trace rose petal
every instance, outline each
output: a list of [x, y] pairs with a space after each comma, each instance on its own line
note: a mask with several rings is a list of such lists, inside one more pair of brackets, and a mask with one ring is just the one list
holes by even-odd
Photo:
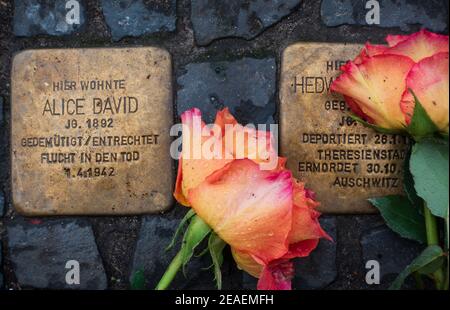
[[[190, 189], [195, 187], [205, 180], [205, 178], [215, 171], [221, 168], [232, 161], [232, 156], [227, 160], [222, 144], [220, 133], [209, 129], [201, 119], [201, 111], [195, 108], [184, 112], [181, 116], [183, 127], [183, 148], [180, 159], [178, 172], [174, 195], [178, 202], [186, 206], [190, 206], [186, 198]], [[222, 151], [211, 158], [205, 158], [204, 154], [201, 149], [210, 144], [212, 150], [213, 146]]]
[[309, 256], [309, 255], [317, 246], [319, 242], [319, 239], [308, 239], [310, 240], [305, 240], [291, 244], [290, 243], [289, 250], [282, 258], [287, 259], [305, 257]]
[[215, 124], [219, 126], [222, 130], [222, 133], [225, 133], [225, 126], [228, 125], [234, 125], [238, 124], [237, 120], [234, 117], [229, 111], [230, 110], [226, 107], [220, 111], [218, 111], [216, 115]]
[[[449, 53], [440, 53], [431, 57], [423, 59], [412, 68], [407, 77], [407, 87], [413, 91], [430, 117], [442, 132], [448, 132], [449, 120], [448, 116], [449, 112]], [[406, 121], [409, 125], [414, 109], [415, 103], [412, 95], [408, 90], [404, 92], [401, 104], [401, 107], [406, 117]]]
[[280, 257], [286, 253], [288, 248], [287, 239], [288, 234], [291, 229], [292, 201], [292, 183], [290, 171], [271, 172], [259, 169], [259, 165], [248, 159], [242, 160], [235, 160], [210, 176], [200, 185], [189, 192], [188, 200], [199, 216], [227, 243], [236, 249], [256, 256], [266, 263]]
[[392, 47], [408, 39], [411, 35], [395, 35], [389, 34], [385, 39], [388, 44], [388, 47]]
[[[278, 162], [278, 156], [272, 136], [269, 131], [264, 131], [256, 130], [250, 127], [240, 125], [229, 112], [228, 107], [217, 113], [215, 123], [215, 127], [208, 128], [201, 119], [201, 111], [195, 108], [183, 113], [181, 117], [183, 124], [183, 151], [180, 158], [177, 178], [174, 195], [178, 202], [185, 206], [189, 206], [187, 199], [188, 191], [198, 185], [208, 176], [215, 171], [221, 168], [234, 159], [250, 158], [257, 163], [265, 163], [269, 164], [273, 163], [273, 168], [269, 165], [264, 166], [264, 169], [272, 169], [276, 167]], [[221, 151], [212, 158], [205, 158], [202, 150], [210, 146]]]
[[257, 262], [251, 255], [233, 248], [231, 248], [232, 255], [239, 269], [243, 270], [248, 273], [254, 277], [258, 278], [261, 274], [263, 267], [263, 265]]
[[331, 87], [332, 91], [341, 93], [345, 96], [349, 97], [359, 106], [360, 110], [378, 126], [391, 129], [403, 129], [405, 122], [403, 114], [400, 108], [400, 101], [403, 93], [406, 87], [405, 79], [410, 69], [415, 64], [410, 58], [396, 55], [378, 55], [368, 58], [359, 65], [349, 62], [341, 68], [344, 72], [334, 81]]
[[362, 111], [360, 107], [358, 102], [354, 100], [350, 97], [348, 96], [344, 96], [344, 98], [348, 106], [353, 113], [357, 116], [358, 116], [367, 122], [372, 123], [375, 121], [372, 119]]
[[356, 64], [360, 64], [363, 63], [366, 58], [371, 57], [382, 54], [388, 49], [388, 47], [383, 45], [373, 45], [368, 42], [367, 42], [363, 48], [360, 53], [355, 59], [353, 62]]
[[216, 117], [215, 124], [221, 128], [224, 146], [226, 152], [232, 154], [233, 158], [239, 159], [248, 158], [258, 163], [268, 162], [269, 160], [273, 160], [275, 164], [278, 155], [276, 150], [274, 147], [274, 142], [270, 131], [266, 130], [257, 130], [250, 125], [244, 126], [240, 125], [230, 113], [228, 107], [217, 113]]
[[285, 169], [286, 169], [287, 158], [283, 157], [278, 157], [278, 165], [276, 169], [274, 170], [279, 171]]
[[[281, 258], [285, 259], [308, 256], [317, 246], [320, 238], [325, 238], [331, 241], [331, 237], [322, 229], [318, 220], [320, 213], [314, 210], [319, 204], [313, 200], [314, 193], [304, 188], [304, 184], [294, 179], [294, 205], [292, 215], [292, 229], [288, 235], [289, 251]], [[262, 264], [258, 264], [249, 254], [232, 249], [233, 255], [239, 267], [257, 278], [262, 270]]]
[[190, 206], [189, 202], [188, 201], [183, 192], [182, 187], [183, 175], [182, 170], [182, 156], [180, 156], [178, 164], [178, 170], [177, 175], [174, 192], [174, 197], [178, 202], [184, 206]]
[[287, 259], [281, 259], [275, 260], [265, 265], [247, 253], [232, 248], [232, 255], [237, 264], [239, 269], [243, 270], [253, 276], [259, 278], [257, 286], [257, 290], [291, 290], [291, 280], [294, 275], [294, 270], [293, 263]]
[[272, 262], [272, 263], [264, 267], [258, 282], [257, 287], [258, 290], [291, 290], [291, 281], [294, 275], [294, 267], [292, 261], [286, 260], [282, 260], [280, 261]]
[[371, 57], [382, 54], [389, 48], [384, 45], [376, 45], [368, 43], [366, 43], [365, 46], [366, 51], [368, 56]]
[[322, 229], [318, 220], [320, 213], [315, 210], [319, 205], [319, 203], [310, 198], [307, 190], [305, 190], [303, 183], [294, 179], [294, 187], [293, 191], [294, 201], [294, 205], [292, 213], [292, 229], [288, 237], [290, 245], [291, 244], [310, 239], [318, 239], [323, 237], [332, 240], [323, 229]]
[[304, 183], [294, 179], [294, 189], [293, 193], [294, 197], [294, 205], [292, 213], [292, 229], [288, 236], [289, 244], [289, 251], [282, 258], [286, 258], [302, 257], [310, 255], [308, 254], [317, 247], [320, 238], [325, 238], [329, 240], [332, 240], [330, 236], [321, 228], [319, 220], [320, 213], [314, 209], [318, 207], [319, 203], [313, 200], [314, 193], [304, 188]]
[[[449, 37], [445, 35], [441, 35], [424, 30], [418, 32], [408, 36], [393, 36], [386, 38], [391, 48], [387, 49], [383, 54], [396, 55], [401, 55], [409, 57], [416, 62], [418, 62], [423, 59], [442, 52], [449, 52]], [[398, 44], [393, 45], [394, 43]]]

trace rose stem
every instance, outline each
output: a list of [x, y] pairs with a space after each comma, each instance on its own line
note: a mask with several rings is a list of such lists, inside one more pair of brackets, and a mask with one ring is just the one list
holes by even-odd
[[165, 290], [170, 284], [174, 278], [182, 264], [182, 254], [180, 250], [176, 256], [175, 256], [157, 285], [155, 289], [156, 290]]
[[[439, 245], [439, 241], [437, 223], [436, 218], [431, 212], [424, 202], [424, 213], [426, 229], [427, 242], [429, 246], [434, 245]], [[441, 268], [436, 271], [433, 274], [437, 290], [438, 289], [443, 289], [444, 275], [442, 268]]]
[[424, 290], [425, 286], [424, 288], [424, 283], [422, 279], [420, 274], [418, 272], [414, 272], [413, 275], [415, 279], [417, 286], [420, 290]]

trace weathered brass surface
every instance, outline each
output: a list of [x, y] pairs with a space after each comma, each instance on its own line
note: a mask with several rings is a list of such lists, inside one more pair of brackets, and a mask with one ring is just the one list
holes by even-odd
[[173, 119], [172, 108], [171, 61], [170, 53], [158, 48], [147, 47], [143, 48], [117, 48], [30, 50], [21, 52], [15, 56], [12, 69], [12, 125], [11, 144], [13, 204], [18, 211], [26, 215], [56, 215], [135, 214], [157, 212], [167, 209], [172, 204], [173, 174], [172, 162], [169, 151], [170, 141], [169, 131]]
[[357, 55], [362, 46], [355, 44], [297, 43], [286, 48], [282, 56], [280, 91], [280, 140], [281, 155], [288, 157], [288, 167], [293, 171], [295, 176], [306, 182], [307, 186], [317, 193], [317, 199], [321, 202], [320, 211], [327, 213], [371, 213], [376, 210], [366, 201], [371, 197], [402, 193], [402, 184], [403, 162], [408, 147], [404, 137], [380, 134], [357, 123], [348, 116], [348, 109], [342, 97], [329, 93], [329, 87], [332, 79], [338, 76], [340, 66]]

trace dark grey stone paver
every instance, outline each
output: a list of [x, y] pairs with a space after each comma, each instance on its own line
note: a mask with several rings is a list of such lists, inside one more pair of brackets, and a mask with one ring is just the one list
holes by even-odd
[[[433, 31], [444, 31], [448, 26], [448, 1], [434, 0], [427, 1], [415, 0], [383, 0], [378, 2], [380, 6], [380, 21], [379, 25], [373, 24], [374, 26], [387, 27], [400, 27], [403, 31], [408, 31], [410, 25], [419, 25]], [[323, 0], [321, 6], [321, 17], [326, 26], [337, 26], [347, 24], [354, 25], [368, 25], [366, 18], [366, 14], [372, 10], [372, 5], [366, 10], [366, 4], [370, 1], [362, 0]]]
[[17, 36], [23, 36], [28, 37], [38, 35], [47, 35], [58, 36], [71, 34], [80, 30], [85, 23], [86, 17], [84, 0], [79, 0], [75, 1], [79, 4], [79, 23], [68, 23], [66, 18], [72, 7], [71, 5], [66, 8], [67, 0], [14, 0], [14, 34]]
[[[20, 286], [25, 288], [72, 289], [107, 289], [107, 280], [91, 227], [86, 222], [79, 220], [52, 220], [48, 221], [34, 220], [17, 220], [7, 225], [8, 251], [15, 275]], [[67, 285], [66, 280], [66, 273], [71, 269], [66, 269], [66, 263], [70, 260], [75, 260], [79, 262], [80, 272], [80, 284]]]
[[257, 59], [248, 57], [232, 61], [221, 61], [197, 63], [192, 63], [185, 66], [185, 71], [177, 80], [179, 87], [177, 95], [177, 107], [178, 115], [187, 110], [196, 107], [202, 111], [204, 120], [209, 123], [214, 121], [217, 110], [229, 107], [231, 112], [240, 122], [245, 124], [249, 123], [260, 124], [273, 123], [273, 118], [276, 108], [275, 100], [276, 82], [276, 64], [274, 58]]
[[379, 262], [380, 268], [381, 281], [383, 281], [383, 277], [400, 273], [405, 267], [411, 263], [413, 259], [419, 255], [424, 246], [416, 242], [402, 238], [397, 234], [385, 226], [381, 226], [368, 231], [363, 234], [361, 240], [363, 259], [363, 265], [370, 260], [375, 260]]
[[4, 215], [5, 211], [5, 199], [4, 194], [0, 188], [0, 217], [2, 217]]
[[337, 278], [336, 253], [336, 217], [322, 217], [320, 221], [323, 228], [330, 236], [333, 240], [333, 242], [325, 239], [321, 239], [316, 249], [306, 258], [299, 258], [295, 263], [295, 267], [296, 275], [293, 281], [293, 288], [298, 289], [321, 289], [332, 283]]
[[110, 28], [113, 40], [117, 41], [124, 37], [130, 36], [134, 37], [157, 32], [173, 32], [176, 28], [176, 0], [102, 0], [101, 5], [106, 22]]
[[4, 119], [3, 110], [3, 101], [4, 101], [2, 97], [0, 95], [0, 127], [2, 124]]
[[226, 37], [239, 37], [247, 39], [252, 39], [262, 32], [268, 27], [276, 23], [289, 14], [300, 4], [301, 0], [277, 0], [273, 1], [261, 0], [191, 0], [191, 16], [196, 42], [201, 45], [205, 45], [216, 39]]

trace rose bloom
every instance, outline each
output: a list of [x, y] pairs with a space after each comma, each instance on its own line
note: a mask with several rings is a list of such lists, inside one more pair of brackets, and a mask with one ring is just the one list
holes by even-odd
[[[258, 289], [290, 289], [294, 272], [292, 258], [308, 256], [311, 251], [316, 248], [320, 237], [331, 238], [321, 229], [318, 219], [320, 213], [315, 210], [318, 205], [312, 192], [304, 188], [304, 184], [293, 178], [291, 172], [285, 168], [286, 158], [277, 157], [278, 164], [273, 170], [262, 170], [259, 164], [269, 159], [261, 156], [252, 148], [252, 140], [267, 138], [265, 156], [276, 154], [270, 143], [271, 133], [249, 129], [237, 123], [227, 109], [218, 112], [215, 121], [216, 128], [221, 128], [220, 132], [210, 130], [202, 121], [200, 126], [195, 126], [195, 120], [202, 116], [197, 108], [183, 113], [181, 117], [183, 125], [183, 150], [180, 157], [178, 173], [174, 195], [178, 202], [195, 210], [196, 214], [210, 226], [231, 248], [233, 256], [239, 267], [258, 279]], [[201, 146], [221, 145], [223, 149], [212, 158], [193, 158], [193, 136], [195, 131], [202, 131]], [[244, 134], [243, 144], [235, 143], [226, 146], [225, 137], [231, 137], [233, 141], [238, 141], [238, 134]], [[244, 147], [243, 156], [238, 157], [238, 147]], [[233, 125], [232, 130], [224, 130], [228, 125]]]
[[422, 30], [422, 31], [409, 35], [388, 35], [386, 39], [388, 45], [372, 45], [367, 43], [358, 56], [340, 69], [344, 72], [331, 84], [331, 90], [343, 94], [350, 108], [354, 113], [370, 123], [386, 129], [402, 130], [410, 123], [415, 104], [414, 98], [410, 91], [411, 89], [429, 116], [442, 133], [448, 133], [449, 123], [448, 117], [449, 111], [449, 37]]

